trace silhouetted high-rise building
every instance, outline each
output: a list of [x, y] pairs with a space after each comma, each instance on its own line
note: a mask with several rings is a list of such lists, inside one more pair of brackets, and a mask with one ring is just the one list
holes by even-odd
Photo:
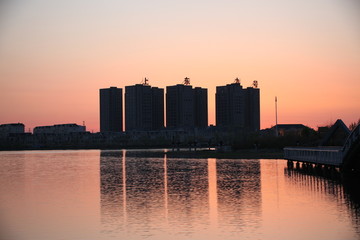
[[152, 92], [152, 115], [153, 119], [152, 124], [152, 129], [155, 130], [161, 129], [164, 128], [164, 90], [163, 88], [153, 87], [151, 88]]
[[184, 128], [203, 127], [207, 127], [208, 122], [207, 95], [207, 90], [199, 87], [194, 89], [189, 85], [180, 84], [176, 85], [167, 87], [166, 98], [166, 117], [167, 127], [172, 128]]
[[243, 89], [241, 85], [237, 83], [232, 83], [234, 84], [229, 84], [225, 86], [216, 86], [216, 126], [235, 126], [244, 127], [244, 116], [245, 110]]
[[166, 123], [167, 127], [173, 128], [186, 127], [194, 127], [194, 97], [192, 87], [188, 85], [179, 84], [174, 86], [167, 86], [166, 99]]
[[123, 130], [122, 109], [122, 89], [115, 87], [109, 87], [111, 88], [100, 89], [100, 132], [120, 132]]
[[164, 90], [156, 87], [152, 87], [146, 84], [138, 84], [131, 86], [125, 86], [125, 127], [126, 131], [133, 130], [142, 130], [146, 131], [151, 130], [156, 130], [160, 129], [164, 127]]
[[195, 87], [193, 90], [194, 92], [194, 107], [195, 115], [194, 113], [195, 121], [195, 127], [202, 128], [206, 128], [208, 125], [208, 102], [207, 89], [199, 87]]
[[245, 92], [245, 128], [251, 131], [256, 131], [260, 130], [260, 90], [257, 88], [249, 87], [244, 90]]
[[236, 83], [228, 84], [225, 86], [218, 86], [216, 89], [216, 125], [222, 127], [236, 127], [241, 128], [248, 131], [256, 131], [260, 129], [260, 98], [259, 89], [251, 87], [244, 89], [239, 82]]

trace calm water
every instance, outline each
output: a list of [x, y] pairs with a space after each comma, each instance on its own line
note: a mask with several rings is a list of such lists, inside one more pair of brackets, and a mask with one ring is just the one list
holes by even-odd
[[360, 217], [358, 193], [351, 186], [343, 185], [333, 180], [288, 170], [284, 160], [247, 160], [143, 158], [131, 151], [109, 151], [86, 150], [82, 151], [46, 151], [0, 152], [0, 239], [8, 240], [99, 239], [266, 239], [360, 239]]

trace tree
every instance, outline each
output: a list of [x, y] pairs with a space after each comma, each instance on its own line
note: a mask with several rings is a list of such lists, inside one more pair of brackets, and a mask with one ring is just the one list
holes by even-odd
[[360, 123], [360, 119], [356, 122], [358, 123], [354, 122], [349, 125], [349, 128], [352, 132]]

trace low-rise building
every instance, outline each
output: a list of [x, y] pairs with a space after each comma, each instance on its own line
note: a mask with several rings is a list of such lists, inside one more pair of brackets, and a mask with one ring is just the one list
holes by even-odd
[[12, 123], [8, 124], [1, 124], [0, 127], [0, 138], [6, 138], [11, 134], [23, 134], [25, 131], [25, 127], [23, 123]]
[[272, 127], [275, 133], [277, 129], [278, 133], [279, 136], [293, 135], [302, 136], [303, 131], [307, 128], [307, 127], [302, 124], [278, 124]]
[[49, 126], [39, 126], [35, 127], [33, 133], [36, 134], [65, 134], [79, 132], [86, 132], [86, 127], [72, 123], [73, 124], [60, 124]]

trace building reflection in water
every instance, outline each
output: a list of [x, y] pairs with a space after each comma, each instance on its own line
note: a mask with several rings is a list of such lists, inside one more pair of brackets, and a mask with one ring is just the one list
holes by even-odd
[[161, 222], [165, 218], [166, 202], [165, 185], [166, 181], [164, 171], [164, 165], [167, 162], [163, 159], [143, 158], [127, 156], [129, 152], [125, 151], [101, 151], [100, 157], [101, 207], [101, 216], [103, 231], [111, 234], [113, 232], [138, 232], [156, 227], [156, 222]]
[[[252, 231], [259, 227], [261, 214], [261, 193], [260, 170], [260, 162], [257, 160], [247, 161], [249, 160], [221, 160], [217, 160], [218, 198], [218, 214], [219, 212], [218, 220], [221, 228], [227, 226], [227, 231], [240, 232], [246, 228], [246, 231]], [[233, 226], [230, 230], [229, 226]]]
[[104, 231], [111, 231], [115, 226], [118, 228], [122, 228], [126, 221], [126, 191], [123, 190], [126, 189], [125, 164], [126, 151], [101, 151], [100, 158], [100, 190], [101, 218], [102, 224], [104, 227]]
[[360, 182], [359, 176], [345, 174], [341, 174], [340, 172], [330, 169], [302, 168], [292, 168], [288, 166], [284, 170], [286, 180], [295, 187], [303, 189], [313, 194], [324, 195], [331, 199], [331, 201], [336, 202], [340, 212], [351, 217], [351, 221], [357, 232], [360, 232], [360, 191], [358, 183]]
[[166, 236], [166, 234], [182, 236], [210, 235], [221, 225], [225, 226], [223, 230], [234, 232], [242, 231], [242, 227], [252, 226], [256, 228], [258, 224], [258, 217], [261, 210], [260, 175], [260, 166], [259, 161], [246, 162], [237, 160], [197, 159], [176, 159], [158, 158], [142, 158], [138, 156], [132, 157], [125, 151], [102, 151], [100, 155], [101, 201], [101, 215], [103, 232], [110, 235], [119, 235], [135, 237]]

